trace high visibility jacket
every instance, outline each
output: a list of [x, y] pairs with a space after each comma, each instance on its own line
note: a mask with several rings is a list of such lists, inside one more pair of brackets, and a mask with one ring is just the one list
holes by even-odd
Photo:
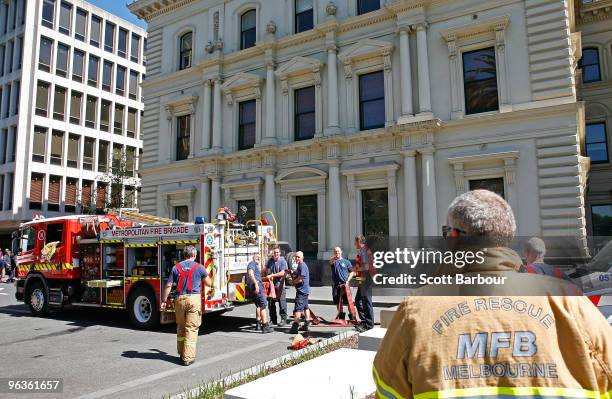
[[484, 264], [478, 267], [478, 273], [507, 276], [510, 283], [495, 296], [435, 296], [436, 287], [425, 287], [416, 291], [430, 291], [406, 298], [398, 308], [383, 340], [374, 361], [373, 374], [379, 398], [415, 398], [419, 399], [448, 398], [612, 398], [612, 328], [593, 304], [584, 296], [545, 295], [541, 296], [512, 296], [512, 287], [531, 285], [557, 292], [559, 287], [570, 283], [549, 276], [517, 273], [522, 261], [515, 252], [506, 248], [489, 249]]

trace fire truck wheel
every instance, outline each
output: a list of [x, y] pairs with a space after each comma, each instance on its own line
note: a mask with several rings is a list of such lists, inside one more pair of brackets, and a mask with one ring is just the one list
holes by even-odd
[[136, 289], [130, 297], [129, 306], [128, 308], [131, 321], [137, 328], [144, 329], [151, 329], [155, 327], [159, 324], [160, 318], [158, 306], [154, 294], [151, 290], [144, 287], [141, 287]]
[[44, 285], [39, 281], [33, 281], [28, 288], [28, 293], [26, 297], [29, 306], [32, 313], [37, 316], [42, 316], [48, 314], [48, 294], [46, 289]]

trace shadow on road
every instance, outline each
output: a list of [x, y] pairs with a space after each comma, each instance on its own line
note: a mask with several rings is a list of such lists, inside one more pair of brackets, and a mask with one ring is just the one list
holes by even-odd
[[180, 359], [178, 356], [174, 356], [170, 355], [166, 352], [162, 351], [158, 349], [148, 349], [152, 352], [125, 351], [120, 356], [128, 358], [135, 358], [151, 360], [160, 360], [175, 364], [180, 364]]

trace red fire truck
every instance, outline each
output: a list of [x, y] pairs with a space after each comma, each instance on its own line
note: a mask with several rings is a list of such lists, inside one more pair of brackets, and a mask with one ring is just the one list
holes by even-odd
[[127, 309], [135, 327], [147, 329], [174, 321], [174, 310], [160, 311], [160, 293], [174, 265], [181, 260], [182, 249], [187, 245], [194, 245], [198, 251], [198, 261], [206, 266], [214, 284], [202, 294], [202, 306], [204, 313], [228, 311], [237, 303], [245, 301], [245, 287], [246, 267], [252, 255], [259, 253], [263, 258], [269, 251], [269, 247], [277, 242], [275, 223], [262, 224], [262, 219], [241, 224], [229, 221], [227, 212], [220, 212], [213, 223], [185, 223], [132, 211], [119, 210], [102, 216], [68, 216], [48, 219], [42, 218], [22, 224], [14, 235], [13, 248], [18, 248], [16, 257], [17, 269], [16, 298], [26, 303], [34, 315], [46, 315], [51, 309], [60, 310], [68, 306]]

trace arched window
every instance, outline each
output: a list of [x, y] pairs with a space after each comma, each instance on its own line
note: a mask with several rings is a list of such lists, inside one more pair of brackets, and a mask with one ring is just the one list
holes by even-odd
[[179, 43], [180, 45], [179, 62], [179, 69], [181, 70], [186, 69], [191, 67], [192, 61], [193, 36], [192, 31], [184, 34], [180, 37]]
[[580, 61], [580, 67], [582, 68], [583, 78], [584, 83], [599, 81], [601, 80], [600, 65], [598, 49], [594, 47], [589, 48], [584, 48], [582, 51], [582, 57]]
[[252, 9], [242, 14], [241, 19], [241, 50], [249, 48], [254, 46], [256, 41], [256, 10]]

